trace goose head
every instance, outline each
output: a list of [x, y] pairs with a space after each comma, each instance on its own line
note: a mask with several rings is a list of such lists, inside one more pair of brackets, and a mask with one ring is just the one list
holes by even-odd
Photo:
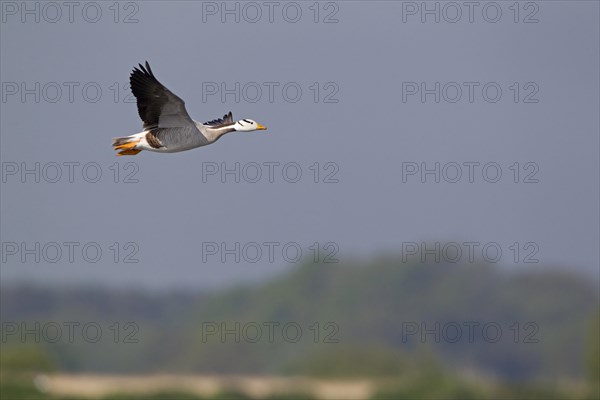
[[264, 126], [250, 119], [243, 119], [238, 121], [232, 126], [235, 131], [242, 132], [247, 132], [259, 130], [264, 130], [268, 129]]

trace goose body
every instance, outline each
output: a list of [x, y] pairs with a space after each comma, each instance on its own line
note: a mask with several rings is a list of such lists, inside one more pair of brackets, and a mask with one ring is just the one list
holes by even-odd
[[184, 101], [174, 94], [156, 79], [147, 61], [144, 68], [141, 64], [131, 72], [130, 81], [132, 92], [136, 98], [139, 115], [143, 122], [143, 131], [133, 135], [113, 139], [113, 148], [120, 152], [116, 155], [134, 155], [143, 150], [165, 153], [171, 153], [184, 151], [214, 143], [225, 134], [233, 131], [244, 132], [267, 129], [253, 120], [245, 119], [235, 122], [230, 111], [221, 118], [203, 123], [193, 120], [187, 112]]

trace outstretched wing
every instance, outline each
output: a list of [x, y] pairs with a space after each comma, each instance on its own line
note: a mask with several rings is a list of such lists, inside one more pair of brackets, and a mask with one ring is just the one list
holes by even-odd
[[231, 125], [234, 123], [233, 118], [231, 110], [228, 114], [226, 114], [221, 118], [210, 121], [203, 123], [203, 125], [214, 127], [220, 127], [224, 126]]
[[169, 90], [156, 79], [147, 61], [143, 67], [140, 63], [139, 68], [134, 68], [131, 74], [130, 79], [131, 90], [137, 101], [138, 112], [143, 122], [143, 127], [146, 131], [158, 128], [165, 128], [186, 127], [195, 126], [192, 120], [186, 110], [184, 101]]

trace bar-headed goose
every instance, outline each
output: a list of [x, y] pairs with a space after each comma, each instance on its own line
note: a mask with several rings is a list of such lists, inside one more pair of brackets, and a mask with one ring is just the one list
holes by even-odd
[[233, 131], [246, 132], [267, 129], [251, 119], [243, 119], [234, 123], [231, 111], [219, 119], [202, 123], [192, 120], [186, 110], [184, 101], [174, 94], [156, 79], [147, 61], [143, 67], [140, 63], [139, 68], [134, 68], [129, 79], [133, 95], [137, 98], [138, 112], [143, 122], [143, 132], [128, 136], [113, 139], [114, 149], [119, 151], [118, 155], [135, 155], [144, 150], [168, 153], [184, 151], [194, 148], [212, 144], [225, 134]]

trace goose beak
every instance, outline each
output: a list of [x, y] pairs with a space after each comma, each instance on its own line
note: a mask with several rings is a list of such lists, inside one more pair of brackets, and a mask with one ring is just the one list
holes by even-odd
[[257, 124], [257, 130], [266, 130], [268, 129], [264, 126], [258, 123]]

